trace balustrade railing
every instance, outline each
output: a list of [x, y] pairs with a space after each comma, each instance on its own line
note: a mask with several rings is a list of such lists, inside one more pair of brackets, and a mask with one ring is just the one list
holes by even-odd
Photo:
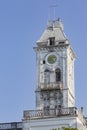
[[41, 87], [40, 85], [41, 90], [47, 90], [51, 89], [49, 90], [54, 89], [63, 89], [63, 85], [62, 82], [58, 82], [56, 83], [52, 83], [44, 84], [46, 83], [41, 83]]
[[70, 108], [66, 108], [56, 109], [52, 109], [38, 110], [28, 110], [24, 111], [24, 116], [23, 114], [24, 118], [37, 118], [44, 117], [49, 116], [47, 117], [51, 116], [56, 117], [54, 116], [59, 116], [72, 115], [77, 115], [78, 113], [77, 108], [74, 107]]
[[36, 119], [40, 118], [38, 119], [43, 118], [56, 117], [60, 116], [58, 117], [65, 116], [78, 116], [78, 117], [83, 123], [83, 124], [87, 125], [87, 119], [80, 113], [76, 107], [72, 107], [68, 108], [64, 108], [56, 109], [52, 109], [38, 110], [28, 110], [24, 111], [23, 115], [24, 114], [23, 116], [25, 121], [27, 119], [32, 119], [30, 120], [35, 119]]
[[16, 129], [21, 130], [22, 130], [22, 122], [13, 122], [11, 123], [0, 123], [0, 129], [2, 130], [4, 130], [9, 129], [7, 130], [13, 129], [18, 130]]

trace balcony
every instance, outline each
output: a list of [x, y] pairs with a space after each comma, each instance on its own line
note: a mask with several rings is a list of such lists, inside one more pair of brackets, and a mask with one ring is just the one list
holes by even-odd
[[47, 84], [41, 83], [41, 86], [39, 87], [40, 89], [45, 91], [46, 90], [54, 90], [52, 89], [57, 90], [62, 90], [63, 88], [63, 83], [61, 82], [57, 82], [59, 83], [51, 83]]
[[25, 115], [23, 115], [24, 119], [31, 119], [40, 118], [53, 117], [60, 116], [73, 115], [77, 115], [77, 109], [73, 107], [71, 108], [67, 108], [55, 109], [51, 109], [47, 110], [49, 109], [45, 110], [28, 110], [24, 111], [24, 113], [23, 114]]
[[69, 108], [65, 108], [55, 109], [51, 109], [47, 110], [49, 109], [43, 110], [28, 110], [24, 111], [23, 116], [23, 120], [28, 120], [41, 119], [50, 118], [54, 118], [58, 117], [58, 118], [66, 116], [69, 117], [67, 116], [72, 116], [77, 117], [81, 120], [84, 125], [87, 125], [87, 118], [84, 117], [81, 113], [81, 111], [80, 113], [76, 107], [71, 107]]

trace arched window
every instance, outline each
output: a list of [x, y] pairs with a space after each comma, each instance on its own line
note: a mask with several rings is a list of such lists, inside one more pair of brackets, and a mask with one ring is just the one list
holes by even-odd
[[47, 68], [44, 72], [44, 82], [45, 84], [49, 84], [50, 82], [50, 72]]
[[55, 78], [56, 76], [56, 82], [61, 81], [61, 70], [59, 68], [55, 70], [55, 76], [56, 74]]

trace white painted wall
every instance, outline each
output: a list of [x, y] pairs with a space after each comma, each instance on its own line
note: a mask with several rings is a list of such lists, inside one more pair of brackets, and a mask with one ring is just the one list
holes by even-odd
[[24, 121], [23, 124], [23, 130], [49, 130], [56, 129], [59, 130], [57, 129], [63, 127], [67, 127], [78, 128], [80, 130], [87, 130], [87, 128], [84, 126], [83, 128], [82, 122], [77, 118], [79, 117], [69, 117], [65, 116], [67, 117], [52, 118], [46, 119], [41, 119], [29, 120], [31, 121], [28, 120]]

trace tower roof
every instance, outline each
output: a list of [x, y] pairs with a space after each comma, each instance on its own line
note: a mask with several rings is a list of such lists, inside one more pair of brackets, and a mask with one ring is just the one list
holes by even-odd
[[64, 33], [63, 26], [61, 19], [59, 17], [59, 19], [51, 21], [48, 21], [47, 27], [40, 38], [37, 42], [37, 44], [43, 44], [43, 45], [47, 43], [49, 38], [54, 37], [55, 37], [55, 41], [58, 42], [63, 42], [67, 40], [67, 39]]

